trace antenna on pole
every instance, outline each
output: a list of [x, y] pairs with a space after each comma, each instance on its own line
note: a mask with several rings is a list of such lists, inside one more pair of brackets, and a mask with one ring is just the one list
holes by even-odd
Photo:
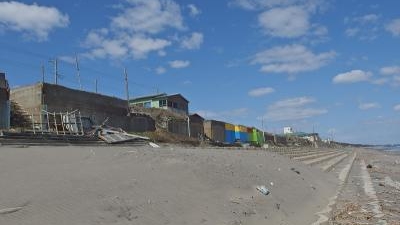
[[124, 68], [125, 82], [125, 88], [127, 100], [127, 112], [129, 116], [130, 114], [129, 99], [129, 94], [128, 81], [128, 77], [127, 70], [128, 69]]
[[41, 65], [42, 79], [42, 83], [46, 82], [45, 81], [45, 69], [44, 64]]
[[95, 93], [98, 93], [98, 81], [99, 80], [95, 79]]
[[75, 54], [75, 59], [76, 65], [77, 75], [79, 87], [80, 90], [82, 90], [82, 86], [80, 76], [80, 70], [78, 56], [79, 55]]
[[49, 62], [54, 64], [54, 82], [57, 86], [58, 84], [58, 74], [59, 76], [58, 71], [58, 60], [56, 56], [53, 60], [49, 60]]

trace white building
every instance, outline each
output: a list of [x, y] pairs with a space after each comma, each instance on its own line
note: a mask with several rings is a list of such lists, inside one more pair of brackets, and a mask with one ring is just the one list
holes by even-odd
[[284, 127], [284, 134], [290, 134], [294, 133], [293, 128], [291, 127]]

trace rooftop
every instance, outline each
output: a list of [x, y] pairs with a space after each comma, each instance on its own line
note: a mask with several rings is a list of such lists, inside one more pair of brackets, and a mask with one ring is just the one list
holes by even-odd
[[169, 95], [165, 93], [160, 93], [162, 94], [156, 94], [144, 96], [142, 96], [135, 98], [129, 100], [129, 102], [134, 102], [146, 100], [151, 99], [156, 99], [165, 98], [169, 97], [178, 96], [185, 100], [186, 102], [190, 102], [187, 99], [180, 94], [179, 93], [171, 94]]

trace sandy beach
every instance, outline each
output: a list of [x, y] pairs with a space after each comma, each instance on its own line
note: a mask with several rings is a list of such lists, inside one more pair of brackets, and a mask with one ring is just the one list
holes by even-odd
[[[327, 224], [328, 220], [332, 224], [375, 224], [383, 219], [390, 224], [397, 224], [399, 216], [398, 185], [399, 176], [396, 160], [400, 157], [371, 151], [346, 149], [298, 150], [295, 157], [281, 151], [187, 148], [174, 146], [167, 146], [159, 148], [143, 147], [9, 147], [1, 146], [0, 151], [0, 223], [5, 225], [22, 224], [214, 224], [288, 224], [304, 225], [315, 224]], [[368, 187], [362, 177], [362, 162], [372, 165], [372, 169], [365, 170], [371, 177], [372, 190], [376, 190], [375, 199], [372, 191], [366, 192], [364, 186]], [[271, 193], [265, 196], [255, 188], [263, 184]], [[359, 220], [360, 216], [366, 216], [364, 221]], [[348, 212], [360, 210], [361, 214]], [[393, 198], [393, 193], [397, 193], [397, 200]], [[377, 206], [370, 204], [376, 200]]]
[[400, 157], [399, 152], [391, 152], [361, 149], [354, 150], [357, 155], [347, 180], [341, 190], [336, 203], [331, 220], [331, 224], [385, 224], [396, 225], [400, 224]]

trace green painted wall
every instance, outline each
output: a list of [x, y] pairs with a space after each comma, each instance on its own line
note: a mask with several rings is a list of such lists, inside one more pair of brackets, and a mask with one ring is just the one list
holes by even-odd
[[159, 100], [153, 100], [151, 104], [152, 108], [159, 108]]

